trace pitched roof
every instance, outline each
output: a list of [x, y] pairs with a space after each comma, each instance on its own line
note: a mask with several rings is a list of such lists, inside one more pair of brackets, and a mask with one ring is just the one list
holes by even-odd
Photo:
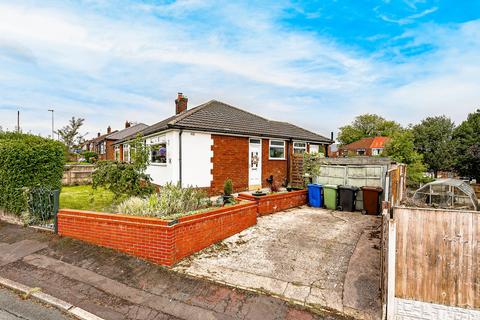
[[135, 125], [113, 133], [107, 136], [106, 135], [106, 139], [113, 140], [118, 140], [135, 135], [148, 127], [148, 125], [141, 123]]
[[347, 149], [352, 150], [363, 149], [380, 148], [384, 148], [386, 143], [390, 139], [387, 137], [367, 137], [359, 140], [343, 146], [342, 145], [341, 149]]
[[[147, 128], [141, 132], [144, 136], [163, 131], [169, 128], [178, 128], [220, 133], [246, 135], [253, 136], [300, 140], [310, 142], [327, 143], [331, 143], [331, 140], [323, 136], [304, 129], [289, 123], [269, 120], [249, 112], [216, 100], [212, 100], [208, 102], [161, 121]], [[116, 143], [122, 142], [129, 139], [124, 139]]]

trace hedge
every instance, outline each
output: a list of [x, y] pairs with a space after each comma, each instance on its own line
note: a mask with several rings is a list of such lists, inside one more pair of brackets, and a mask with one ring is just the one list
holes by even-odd
[[64, 169], [65, 159], [65, 146], [59, 142], [28, 134], [14, 133], [8, 132], [6, 133], [0, 133], [0, 209], [10, 213], [19, 214], [27, 209], [27, 203], [25, 195], [26, 188], [37, 187], [42, 187], [52, 189], [59, 189], [61, 186], [61, 181]]

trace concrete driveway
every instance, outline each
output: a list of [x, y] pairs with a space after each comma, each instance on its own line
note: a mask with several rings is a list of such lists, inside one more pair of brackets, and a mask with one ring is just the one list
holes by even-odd
[[175, 267], [176, 271], [245, 289], [264, 292], [313, 309], [334, 311], [342, 314], [365, 319], [379, 319], [381, 306], [380, 299], [380, 217], [366, 216], [359, 213], [341, 212], [302, 207], [259, 218], [257, 225], [208, 248], [197, 254], [181, 262]]

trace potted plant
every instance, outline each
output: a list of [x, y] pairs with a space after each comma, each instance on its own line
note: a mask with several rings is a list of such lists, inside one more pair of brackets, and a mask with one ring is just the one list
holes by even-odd
[[259, 189], [252, 193], [253, 196], [257, 196], [257, 197], [261, 196], [265, 196], [266, 194], [266, 193], [262, 191]]
[[233, 183], [231, 179], [227, 179], [224, 183], [224, 189], [223, 200], [224, 204], [228, 202], [230, 202], [233, 197], [232, 195], [233, 191]]

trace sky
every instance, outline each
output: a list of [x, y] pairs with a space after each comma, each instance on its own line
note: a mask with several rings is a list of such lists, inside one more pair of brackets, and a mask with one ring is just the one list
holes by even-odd
[[176, 93], [183, 92], [189, 99], [190, 108], [214, 98], [274, 120], [291, 122], [326, 136], [362, 113], [375, 113], [405, 125], [418, 122], [428, 116], [447, 115], [458, 124], [480, 106], [480, 0], [425, 0], [221, 1], [192, 0], [176, 1], [82, 0], [44, 1], [0, 0], [0, 126], [5, 130], [15, 129], [17, 113], [20, 109], [20, 126], [23, 131], [46, 136], [51, 133], [51, 109], [55, 109], [55, 127], [63, 127], [72, 116], [86, 119], [82, 131], [90, 136], [106, 132], [106, 128], [121, 129], [126, 120], [152, 124], [174, 114]]

